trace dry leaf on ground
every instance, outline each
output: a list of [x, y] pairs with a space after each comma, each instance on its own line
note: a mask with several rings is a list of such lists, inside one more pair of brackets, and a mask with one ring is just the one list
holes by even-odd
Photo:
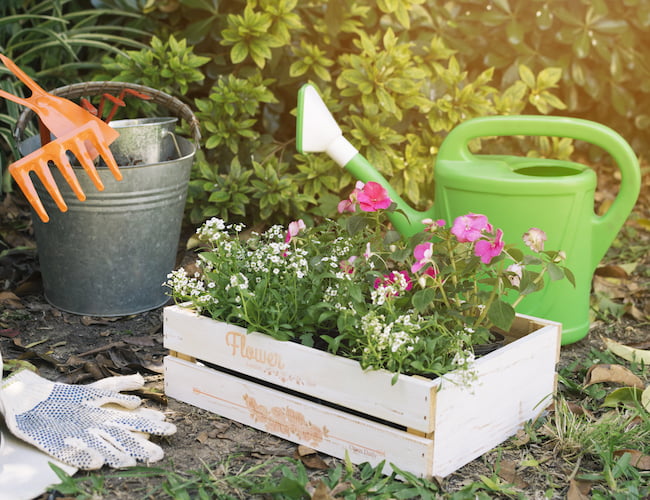
[[603, 337], [603, 340], [608, 350], [614, 354], [628, 361], [635, 362], [642, 362], [646, 364], [650, 364], [650, 350], [637, 349], [617, 342], [611, 339]]
[[498, 474], [500, 478], [509, 483], [514, 485], [518, 488], [523, 489], [527, 488], [529, 485], [522, 477], [517, 470], [517, 464], [513, 461], [502, 460], [499, 465], [499, 469]]
[[591, 488], [591, 483], [586, 481], [582, 481], [574, 479], [571, 479], [567, 496], [567, 500], [589, 500], [589, 492]]
[[615, 457], [619, 457], [628, 452], [631, 456], [630, 464], [639, 470], [646, 471], [650, 471], [650, 456], [646, 455], [641, 452], [637, 450], [631, 449], [622, 449], [614, 452]]
[[610, 364], [597, 364], [590, 367], [585, 377], [585, 387], [599, 383], [611, 383], [618, 384], [630, 387], [642, 388], [646, 387], [643, 381], [630, 370], [622, 365]]

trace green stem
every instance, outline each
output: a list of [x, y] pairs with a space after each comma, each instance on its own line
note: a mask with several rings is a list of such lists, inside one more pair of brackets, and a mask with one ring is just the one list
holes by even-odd
[[[546, 272], [546, 268], [545, 266], [534, 281], [533, 279], [533, 284], [538, 284], [543, 278]], [[527, 296], [525, 295], [520, 295], [512, 304], [513, 308], [517, 308], [515, 307]]]
[[[497, 297], [500, 286], [500, 281], [498, 281], [493, 287], [489, 297], [486, 303], [482, 309], [478, 317], [473, 326], [476, 329], [483, 321], [487, 315], [491, 305]], [[499, 268], [497, 273], [497, 277], [501, 275], [503, 267], [503, 260], [499, 264]]]

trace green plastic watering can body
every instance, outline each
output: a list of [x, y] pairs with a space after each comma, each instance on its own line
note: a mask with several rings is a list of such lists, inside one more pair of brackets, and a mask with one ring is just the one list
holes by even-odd
[[[387, 188], [391, 197], [406, 215], [394, 214], [391, 221], [403, 235], [409, 236], [422, 230], [421, 220], [425, 218], [444, 219], [450, 224], [455, 217], [471, 212], [486, 214], [493, 227], [503, 229], [505, 243], [514, 243], [524, 250], [523, 234], [533, 226], [547, 233], [546, 249], [563, 250], [567, 255], [566, 266], [573, 272], [576, 282], [575, 288], [566, 280], [548, 283], [544, 290], [524, 299], [518, 306], [518, 312], [563, 323], [562, 344], [577, 342], [589, 332], [589, 300], [593, 273], [635, 204], [640, 188], [640, 171], [637, 158], [630, 146], [614, 131], [602, 125], [586, 120], [558, 117], [520, 115], [476, 118], [463, 123], [451, 131], [441, 146], [435, 165], [435, 203], [427, 212], [415, 211], [403, 201], [380, 174], [358, 153], [345, 166], [353, 175], [364, 182], [375, 181]], [[621, 170], [621, 183], [618, 195], [605, 215], [594, 214], [594, 197], [597, 181], [596, 173], [589, 167], [573, 162], [511, 156], [484, 156], [471, 154], [467, 145], [473, 138], [516, 135], [568, 137], [597, 145], [609, 153]]]

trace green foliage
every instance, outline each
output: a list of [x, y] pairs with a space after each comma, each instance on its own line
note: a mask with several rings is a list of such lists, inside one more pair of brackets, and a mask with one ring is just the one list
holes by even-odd
[[[201, 67], [207, 80], [189, 86], [187, 98], [196, 109], [204, 134], [204, 159], [194, 171], [188, 204], [191, 222], [198, 223], [211, 215], [228, 213], [227, 220], [252, 225], [333, 215], [342, 191], [353, 183], [351, 176], [322, 155], [301, 156], [295, 153], [295, 111], [298, 88], [307, 81], [315, 83], [344, 134], [410, 203], [421, 209], [431, 204], [434, 157], [446, 133], [461, 121], [477, 116], [501, 113], [548, 112], [564, 106], [553, 92], [562, 72], [553, 66], [535, 71], [521, 66], [521, 78], [516, 78], [501, 89], [494, 87], [492, 67], [471, 75], [457, 49], [437, 35], [439, 16], [430, 13], [442, 8], [424, 0], [356, 1], [238, 0], [230, 2], [179, 0], [176, 8], [151, 4], [149, 15], [161, 24], [160, 32], [171, 33], [210, 61]], [[248, 188], [235, 182], [233, 171], [246, 176]], [[236, 184], [237, 199], [221, 190]]]
[[495, 80], [502, 89], [510, 85], [518, 75], [518, 68], [523, 64], [535, 71], [541, 71], [547, 67], [556, 67], [562, 72], [556, 94], [567, 106], [567, 113], [608, 125], [626, 137], [638, 152], [647, 152], [650, 127], [650, 89], [649, 83], [650, 70], [644, 48], [650, 40], [650, 3], [646, 0], [585, 1], [543, 0], [523, 1], [503, 0], [486, 2], [481, 0], [459, 0], [451, 2], [428, 2], [438, 33], [447, 45], [457, 50], [458, 57], [471, 74], [478, 74], [487, 66], [495, 68]]
[[[151, 39], [149, 48], [137, 51], [129, 50], [112, 57], [105, 58], [103, 64], [105, 72], [110, 75], [112, 80], [117, 81], [138, 83], [174, 95], [186, 95], [191, 84], [204, 82], [204, 75], [198, 68], [208, 62], [208, 58], [195, 55], [191, 47], [187, 47], [187, 41], [183, 39], [177, 41], [175, 37], [171, 36], [164, 42], [155, 36]], [[104, 80], [104, 74], [100, 73], [95, 76], [94, 80]]]

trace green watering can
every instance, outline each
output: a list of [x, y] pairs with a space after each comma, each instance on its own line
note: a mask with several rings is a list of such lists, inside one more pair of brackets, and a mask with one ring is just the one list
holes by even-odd
[[[297, 148], [301, 153], [324, 152], [362, 182], [377, 182], [386, 188], [390, 197], [406, 215], [391, 213], [391, 222], [402, 235], [409, 236], [423, 229], [422, 219], [444, 219], [449, 223], [458, 216], [471, 212], [485, 214], [493, 226], [503, 230], [505, 243], [517, 243], [523, 248], [522, 235], [533, 226], [547, 233], [546, 248], [563, 251], [567, 254], [566, 266], [575, 274], [575, 288], [566, 280], [552, 282], [542, 291], [524, 299], [518, 306], [518, 312], [563, 323], [562, 344], [573, 343], [583, 338], [589, 331], [589, 300], [593, 273], [635, 204], [640, 190], [640, 171], [637, 158], [630, 146], [614, 131], [602, 125], [582, 119], [546, 116], [494, 116], [471, 119], [459, 125], [448, 134], [440, 148], [435, 164], [435, 202], [429, 210], [420, 212], [407, 205], [379, 172], [342, 136], [342, 132], [314, 87], [308, 83], [299, 90], [297, 121]], [[468, 148], [468, 142], [474, 138], [517, 135], [566, 137], [584, 141], [599, 146], [610, 154], [622, 172], [619, 194], [605, 215], [599, 216], [594, 213], [594, 195], [597, 183], [596, 173], [590, 168], [574, 162], [501, 155], [473, 155]]]

